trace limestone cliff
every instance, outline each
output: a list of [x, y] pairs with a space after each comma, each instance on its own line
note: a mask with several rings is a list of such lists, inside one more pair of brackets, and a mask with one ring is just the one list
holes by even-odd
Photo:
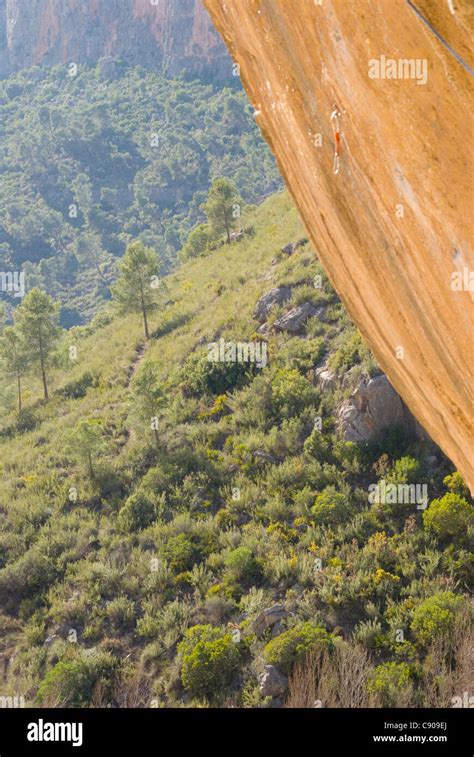
[[0, 0], [0, 76], [32, 65], [66, 63], [94, 63], [103, 56], [117, 56], [132, 64], [137, 64], [173, 75], [181, 73], [222, 81], [231, 80], [232, 72], [227, 52], [200, 0], [94, 0]]
[[404, 0], [205, 0], [206, 6], [235, 59], [240, 63], [243, 82], [256, 110], [256, 118], [276, 156], [327, 273], [391, 381], [414, 414], [474, 487], [472, 376], [473, 352], [473, 292], [467, 279], [473, 267], [472, 246], [472, 76], [473, 58], [469, 43], [469, 27], [474, 11], [468, 0], [415, 0], [415, 6], [464, 62], [464, 67]]

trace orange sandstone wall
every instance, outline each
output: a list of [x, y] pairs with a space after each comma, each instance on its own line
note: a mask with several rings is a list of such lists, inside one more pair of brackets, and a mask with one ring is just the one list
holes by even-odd
[[[472, 234], [473, 187], [472, 76], [452, 57], [403, 0], [204, 0], [209, 13], [241, 69], [242, 81], [255, 107], [257, 120], [275, 155], [324, 267], [339, 294], [389, 378], [416, 417], [474, 487], [473, 444], [473, 293], [466, 278], [473, 267]], [[414, 0], [418, 7], [471, 68], [474, 62], [469, 43], [474, 11], [468, 0]], [[369, 69], [377, 74], [373, 61], [411, 60], [420, 68], [402, 68], [399, 78], [370, 78]], [[333, 174], [334, 136], [331, 114], [337, 103], [341, 148], [339, 174]], [[465, 274], [459, 292], [452, 273]], [[416, 78], [405, 78], [404, 72], [412, 73]]]

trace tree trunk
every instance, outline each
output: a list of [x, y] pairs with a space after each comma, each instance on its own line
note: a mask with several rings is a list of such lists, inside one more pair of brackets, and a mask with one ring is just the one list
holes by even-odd
[[22, 404], [21, 383], [21, 375], [19, 371], [17, 371], [17, 377], [18, 397], [18, 412], [21, 413], [22, 409]]
[[41, 336], [41, 331], [39, 331], [39, 339], [40, 357], [40, 361], [42, 377], [44, 393], [44, 398], [47, 402], [49, 398], [45, 369], [44, 360], [43, 348]]
[[144, 325], [145, 336], [148, 340], [149, 336], [149, 332], [147, 318], [146, 309], [144, 304], [142, 308]]
[[146, 309], [144, 301], [143, 292], [143, 285], [140, 276], [140, 290], [141, 304], [143, 317], [145, 336], [147, 340], [149, 337], [149, 333], [147, 317]]

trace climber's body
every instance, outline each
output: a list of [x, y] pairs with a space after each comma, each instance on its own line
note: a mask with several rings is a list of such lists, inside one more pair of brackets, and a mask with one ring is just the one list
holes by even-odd
[[341, 114], [338, 109], [337, 104], [334, 104], [332, 113], [331, 114], [331, 121], [333, 130], [334, 140], [334, 161], [333, 166], [334, 174], [337, 174], [339, 171], [339, 160], [341, 152], [342, 147], [341, 142], [341, 136], [339, 122], [339, 117]]

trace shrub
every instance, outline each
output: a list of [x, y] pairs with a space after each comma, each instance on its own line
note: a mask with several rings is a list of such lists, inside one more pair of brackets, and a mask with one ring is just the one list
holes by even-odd
[[327, 434], [315, 428], [307, 438], [304, 443], [304, 451], [306, 455], [313, 457], [319, 460], [329, 461], [331, 457], [330, 443]]
[[405, 456], [395, 461], [393, 465], [392, 469], [386, 477], [387, 482], [398, 484], [410, 484], [415, 483], [419, 480], [420, 464], [417, 460], [409, 456]]
[[181, 389], [185, 397], [200, 396], [204, 394], [221, 395], [240, 387], [244, 382], [247, 374], [255, 373], [256, 369], [253, 364], [247, 363], [232, 362], [210, 361], [207, 355], [197, 354], [192, 354], [187, 360], [181, 371]]
[[183, 247], [178, 256], [181, 262], [183, 262], [191, 258], [198, 257], [206, 253], [213, 238], [209, 224], [200, 224], [191, 231]]
[[404, 662], [386, 662], [376, 667], [370, 674], [367, 688], [369, 693], [377, 694], [382, 707], [389, 707], [400, 706], [400, 700], [403, 700], [410, 695], [412, 688], [412, 670], [409, 664]]
[[182, 656], [182, 662], [181, 679], [184, 687], [193, 695], [199, 697], [213, 697], [225, 687], [229, 685], [239, 668], [241, 657], [239, 645], [233, 641], [232, 636], [219, 628], [214, 628], [209, 625], [197, 625], [187, 630], [183, 640], [178, 644], [178, 649]]
[[202, 557], [201, 552], [188, 535], [182, 533], [170, 537], [161, 549], [161, 553], [168, 563], [171, 569], [177, 573], [181, 573], [192, 569], [193, 565]]
[[100, 688], [102, 696], [109, 694], [112, 687], [117, 663], [109, 652], [98, 652], [94, 654], [71, 660], [61, 660], [47, 673], [40, 686], [37, 695], [38, 703], [45, 706], [52, 705], [68, 707], [83, 707], [90, 704], [95, 690]]
[[91, 372], [87, 371], [77, 379], [66, 384], [62, 389], [58, 390], [58, 394], [69, 399], [78, 399], [84, 397], [87, 393], [88, 388], [95, 384], [96, 379]]
[[443, 484], [452, 492], [459, 495], [464, 498], [469, 497], [469, 490], [461, 476], [459, 472], [456, 471], [451, 474], [447, 475], [443, 480]]
[[314, 403], [317, 397], [317, 392], [310, 382], [295, 369], [282, 368], [277, 371], [272, 382], [272, 397], [275, 408], [280, 415], [289, 416], [296, 414], [309, 404]]
[[156, 516], [156, 510], [155, 503], [149, 495], [143, 492], [136, 492], [128, 498], [119, 513], [118, 521], [121, 528], [126, 531], [138, 531], [144, 529], [152, 523]]
[[231, 551], [226, 557], [225, 564], [232, 579], [247, 582], [254, 580], [259, 575], [259, 568], [250, 548], [243, 546]]
[[339, 492], [332, 486], [328, 486], [321, 493], [316, 496], [314, 504], [311, 510], [314, 519], [316, 523], [321, 525], [328, 524], [337, 524], [349, 519], [352, 515], [351, 511], [347, 502], [347, 496]]
[[318, 649], [332, 649], [333, 645], [332, 637], [323, 628], [316, 626], [310, 622], [303, 622], [284, 632], [265, 645], [264, 655], [267, 663], [274, 665], [283, 672], [288, 674], [295, 663], [300, 662], [310, 653]]
[[123, 628], [129, 628], [134, 624], [135, 612], [134, 604], [131, 600], [124, 596], [119, 596], [109, 602], [106, 607], [106, 615], [114, 627], [118, 629]]
[[0, 570], [0, 604], [9, 611], [14, 611], [22, 600], [30, 598], [36, 598], [56, 579], [58, 574], [52, 559], [41, 553], [39, 549], [33, 547], [18, 559]]
[[432, 641], [434, 637], [443, 634], [449, 634], [453, 626], [457, 611], [463, 602], [463, 598], [454, 594], [453, 592], [448, 591], [446, 592], [439, 592], [421, 602], [414, 611], [411, 624], [411, 628], [418, 642], [425, 645]]
[[461, 538], [465, 536], [469, 524], [474, 522], [474, 509], [464, 498], [453, 492], [449, 492], [439, 499], [434, 499], [428, 508], [423, 514], [423, 520], [425, 527], [433, 532], [441, 539], [456, 538]]

